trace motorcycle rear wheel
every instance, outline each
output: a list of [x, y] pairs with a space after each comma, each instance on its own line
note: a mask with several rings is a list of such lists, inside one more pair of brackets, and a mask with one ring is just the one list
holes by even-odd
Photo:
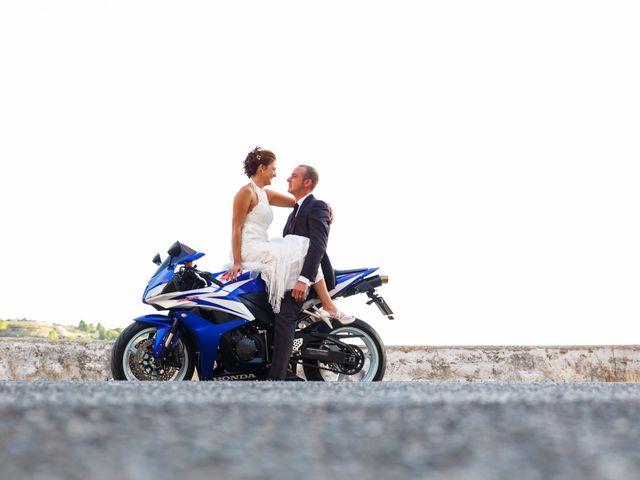
[[[304, 374], [308, 381], [338, 381], [361, 382], [379, 381], [383, 379], [386, 368], [386, 354], [383, 342], [375, 330], [370, 325], [358, 319], [349, 325], [343, 325], [336, 321], [332, 322], [334, 328], [330, 329], [324, 323], [318, 330], [323, 333], [336, 334], [340, 336], [340, 341], [358, 347], [364, 355], [364, 364], [361, 370], [354, 374], [338, 373], [322, 369], [327, 368], [340, 369], [338, 365], [326, 364], [319, 361], [308, 361], [309, 365], [303, 365]], [[326, 340], [319, 344], [319, 348], [339, 351], [339, 347]]]
[[193, 349], [189, 343], [179, 339], [172, 347], [172, 353], [180, 365], [169, 365], [157, 366], [152, 356], [154, 339], [157, 332], [156, 326], [139, 322], [135, 322], [123, 330], [114, 344], [111, 356], [111, 369], [114, 380], [143, 381], [174, 381], [191, 380], [195, 367], [195, 357]]

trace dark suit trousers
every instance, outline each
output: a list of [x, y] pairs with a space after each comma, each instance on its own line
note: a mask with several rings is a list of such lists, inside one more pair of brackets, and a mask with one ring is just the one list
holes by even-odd
[[291, 291], [287, 291], [281, 302], [280, 312], [275, 316], [273, 353], [271, 366], [269, 372], [270, 377], [276, 379], [284, 379], [286, 376], [287, 369], [291, 354], [294, 340], [296, 322], [301, 310], [301, 304], [295, 301], [291, 295]]

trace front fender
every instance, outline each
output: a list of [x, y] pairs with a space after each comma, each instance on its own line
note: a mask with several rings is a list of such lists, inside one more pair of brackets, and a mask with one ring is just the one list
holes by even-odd
[[173, 324], [173, 320], [165, 315], [151, 314], [135, 318], [134, 321], [153, 325], [157, 327], [157, 332], [154, 341], [154, 346], [153, 355], [155, 358], [159, 358], [164, 348], [164, 342]]
[[143, 323], [147, 323], [161, 327], [168, 325], [170, 328], [174, 320], [169, 318], [169, 317], [165, 315], [155, 314], [150, 314], [135, 318], [134, 321]]

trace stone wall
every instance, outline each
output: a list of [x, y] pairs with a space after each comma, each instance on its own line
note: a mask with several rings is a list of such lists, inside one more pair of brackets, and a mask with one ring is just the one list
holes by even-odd
[[[387, 346], [388, 365], [385, 380], [406, 381], [410, 380], [467, 381], [640, 381], [640, 346], [626, 346], [410, 346]], [[34, 339], [0, 339], [0, 380], [111, 380], [109, 363], [112, 341], [54, 341]]]
[[479, 381], [483, 380], [504, 381], [640, 381], [640, 344], [629, 346], [487, 346], [389, 347], [387, 351], [388, 359], [387, 376], [388, 380], [456, 380]]
[[0, 380], [106, 380], [111, 379], [109, 360], [113, 342], [105, 341], [66, 341], [62, 340], [20, 339], [0, 339]]

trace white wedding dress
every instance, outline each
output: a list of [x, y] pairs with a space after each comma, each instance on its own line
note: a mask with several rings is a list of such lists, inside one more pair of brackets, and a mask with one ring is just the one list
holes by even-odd
[[[241, 260], [243, 269], [259, 272], [266, 284], [270, 303], [275, 313], [279, 312], [281, 301], [286, 291], [293, 289], [300, 275], [309, 244], [309, 239], [298, 235], [288, 235], [284, 237], [268, 238], [268, 229], [273, 219], [273, 212], [268, 200], [266, 192], [252, 181], [251, 185], [258, 197], [258, 203], [248, 214], [242, 229], [241, 246]], [[314, 283], [323, 278], [320, 267]]]

